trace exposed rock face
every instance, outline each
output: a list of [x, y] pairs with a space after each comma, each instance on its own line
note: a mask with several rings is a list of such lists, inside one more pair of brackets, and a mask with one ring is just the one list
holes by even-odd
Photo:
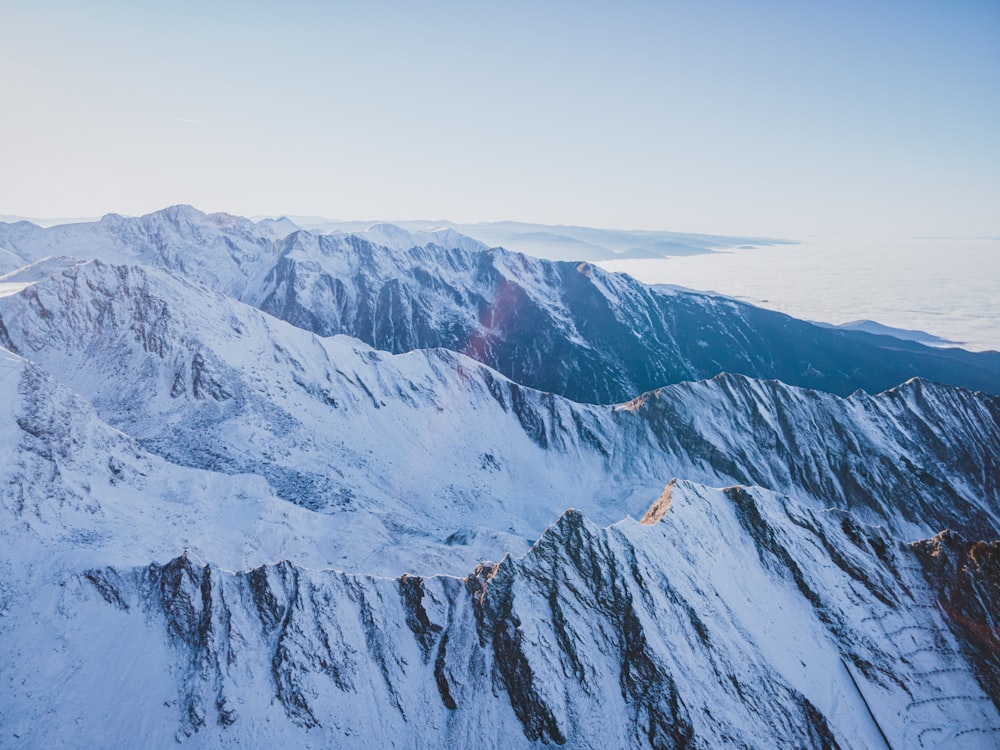
[[520, 383], [582, 402], [613, 403], [665, 384], [707, 378], [722, 372], [736, 372], [846, 395], [859, 388], [875, 393], [916, 375], [1000, 394], [1000, 356], [935, 351], [909, 342], [823, 328], [725, 298], [645, 286], [624, 275], [611, 274], [587, 264], [545, 261], [486, 247], [453, 249], [436, 246], [387, 248], [353, 236], [316, 236], [301, 232], [289, 236], [272, 268], [244, 299], [278, 317], [324, 336], [344, 332], [385, 351], [402, 352], [418, 348], [442, 347], [467, 354]]
[[[765, 491], [738, 487], [723, 491], [675, 482], [671, 512], [649, 527], [628, 521], [600, 530], [577, 511], [567, 511], [522, 559], [482, 565], [467, 578], [405, 576], [391, 579], [303, 569], [286, 561], [233, 574], [182, 556], [167, 563], [129, 570], [91, 569], [76, 579], [59, 611], [71, 621], [103, 606], [117, 612], [117, 642], [69, 643], [70, 654], [123, 648], [137, 669], [158, 669], [151, 644], [162, 638], [176, 694], [155, 706], [141, 696], [124, 698], [138, 715], [151, 710], [184, 741], [207, 746], [280, 735], [292, 744], [391, 740], [406, 748], [464, 742], [486, 747], [530, 747], [538, 743], [585, 747], [794, 747], [923, 746], [980, 747], [1000, 733], [1000, 716], [964, 635], [950, 630], [956, 616], [939, 611], [911, 552], [878, 528], [857, 525], [847, 513], [812, 511]], [[72, 679], [62, 688], [71, 704], [80, 685]]]
[[928, 581], [937, 594], [941, 608], [945, 612], [956, 635], [963, 643], [965, 653], [986, 691], [1000, 710], [1000, 540], [968, 542], [956, 533], [946, 531], [929, 540], [914, 543], [912, 547], [922, 563]]
[[[464, 356], [440, 349], [391, 356], [342, 337], [320, 338], [271, 318], [255, 309], [157, 270], [92, 262], [71, 266], [0, 300], [0, 315], [10, 344], [90, 400], [105, 421], [139, 439], [143, 447], [174, 463], [216, 472], [261, 475], [279, 497], [324, 514], [378, 514], [380, 544], [392, 547], [414, 532], [440, 540], [474, 537], [476, 527], [511, 530], [522, 546], [486, 546], [478, 553], [490, 557], [521, 550], [570, 499], [607, 524], [628, 512], [638, 516], [668, 477], [680, 476], [715, 485], [739, 483], [768, 487], [826, 507], [854, 508], [865, 521], [887, 524], [912, 540], [951, 527], [971, 536], [991, 538], [1000, 528], [1000, 398], [916, 380], [874, 397], [859, 392], [848, 399], [734, 375], [665, 387], [612, 408], [578, 404], [522, 386]], [[463, 557], [447, 570], [456, 573], [474, 564], [475, 557]], [[540, 498], [526, 502], [525, 487]]]
[[243, 300], [297, 326], [324, 336], [343, 333], [392, 353], [439, 347], [466, 354], [524, 385], [587, 403], [614, 403], [666, 384], [712, 377], [721, 372], [733, 372], [846, 395], [860, 388], [874, 394], [915, 376], [1000, 394], [1000, 354], [934, 349], [910, 342], [859, 332], [824, 328], [719, 296], [651, 287], [585, 263], [545, 261], [487, 246], [452, 232], [422, 233], [419, 237], [389, 226], [362, 234], [315, 235], [305, 231], [277, 232], [274, 225], [222, 214], [206, 215], [183, 205], [133, 219], [111, 215], [95, 223], [41, 229], [25, 223], [0, 226], [0, 244], [31, 262], [55, 254], [154, 265]]
[[798, 378], [831, 390], [920, 368], [964, 366], [963, 382], [992, 382], [990, 356], [902, 349], [890, 354], [875, 340], [828, 332], [725, 300], [652, 289], [584, 265], [537, 262], [442, 232], [421, 243], [393, 227], [327, 238], [180, 207], [135, 220], [117, 217], [49, 232], [26, 225], [0, 226], [0, 240], [28, 260], [74, 246], [100, 260], [50, 257], [6, 277], [0, 295], [0, 723], [0, 746], [379, 747], [787, 748], [922, 747], [979, 748], [1000, 743], [997, 541], [1000, 530], [1000, 397], [914, 378], [880, 394], [841, 396], [733, 374], [661, 387], [610, 407], [576, 403], [566, 393], [588, 400], [725, 367]]

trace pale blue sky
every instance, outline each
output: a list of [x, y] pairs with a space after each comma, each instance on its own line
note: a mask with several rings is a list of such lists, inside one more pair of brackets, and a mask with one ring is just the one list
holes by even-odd
[[255, 2], [0, 2], [0, 215], [73, 216], [145, 212], [178, 202], [241, 214], [314, 214], [348, 219], [441, 218], [466, 221], [507, 220], [778, 236], [1000, 236], [1000, 2], [957, 2], [421, 3]]

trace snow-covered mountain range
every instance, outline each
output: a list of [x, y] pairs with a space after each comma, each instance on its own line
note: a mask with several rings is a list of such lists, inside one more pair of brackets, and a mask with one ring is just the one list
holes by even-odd
[[[422, 232], [444, 228], [450, 229], [491, 246], [499, 246], [539, 258], [580, 262], [609, 260], [658, 258], [706, 254], [721, 251], [796, 244], [792, 241], [770, 238], [711, 235], [661, 231], [602, 229], [578, 226], [552, 225], [506, 221], [475, 223], [460, 223], [439, 220], [435, 221], [399, 221], [396, 225], [411, 232]], [[298, 227], [320, 233], [340, 232], [345, 233], [364, 231], [377, 222], [339, 221], [315, 217], [292, 216], [288, 218]]]
[[715, 296], [649, 287], [587, 265], [543, 261], [483, 246], [450, 230], [415, 233], [384, 225], [330, 236], [177, 206], [148, 216], [42, 229], [25, 223], [0, 226], [8, 273], [0, 278], [0, 631], [11, 646], [0, 659], [0, 747], [227, 745], [572, 747], [984, 747], [1000, 742], [1000, 564], [1000, 368], [992, 355], [932, 349], [864, 333], [832, 331]]
[[287, 223], [254, 222], [222, 214], [205, 215], [189, 207], [179, 206], [133, 220], [112, 214], [95, 223], [40, 228], [24, 223], [0, 226], [0, 245], [27, 262], [53, 256], [96, 257], [117, 263], [153, 265], [198, 282], [322, 336], [344, 333], [390, 353], [440, 347], [467, 354], [522, 384], [588, 403], [615, 403], [667, 384], [712, 377], [721, 372], [739, 373], [847, 395], [860, 388], [874, 394], [915, 376], [1000, 394], [1000, 352], [970, 353], [960, 349], [936, 349], [896, 338], [822, 327], [715, 295], [645, 285], [586, 263], [545, 261], [488, 247], [448, 229], [413, 233], [387, 225], [375, 225], [360, 233], [319, 235], [292, 229]]

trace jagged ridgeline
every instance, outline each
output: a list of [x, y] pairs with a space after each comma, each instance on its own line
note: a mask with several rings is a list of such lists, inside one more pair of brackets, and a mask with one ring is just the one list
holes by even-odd
[[407, 233], [384, 225], [359, 234], [311, 235], [285, 222], [260, 222], [177, 207], [153, 214], [43, 230], [30, 224], [0, 225], [0, 376], [0, 639], [0, 747], [523, 747], [978, 748], [1000, 746], [997, 541], [1000, 524], [1000, 404], [997, 355], [931, 349], [868, 334], [831, 331], [719, 297], [651, 288], [585, 264], [545, 262], [487, 247], [452, 232]]
[[325, 336], [344, 333], [390, 353], [438, 346], [466, 354], [524, 385], [588, 403], [615, 403], [666, 384], [708, 378], [724, 371], [847, 395], [859, 388], [875, 394], [915, 376], [1000, 394], [1000, 354], [944, 350], [857, 331], [831, 330], [719, 296], [646, 286], [624, 275], [608, 273], [591, 264], [540, 260], [486, 246], [448, 230], [412, 234], [386, 225], [360, 234], [316, 235], [274, 222], [257, 223], [223, 214], [206, 215], [188, 207], [179, 206], [135, 219], [111, 215], [95, 223], [42, 229], [25, 223], [0, 226], [0, 246], [27, 260], [62, 255], [154, 264], [181, 273], [260, 308], [292, 324]]

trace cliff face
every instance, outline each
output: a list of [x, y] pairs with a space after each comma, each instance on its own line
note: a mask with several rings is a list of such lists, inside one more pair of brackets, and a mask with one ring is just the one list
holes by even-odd
[[[669, 512], [647, 526], [628, 520], [602, 530], [577, 511], [566, 511], [522, 558], [481, 565], [464, 579], [444, 576], [385, 578], [301, 568], [287, 561], [234, 573], [184, 557], [136, 568], [93, 568], [56, 583], [46, 626], [62, 629], [62, 659], [76, 665], [58, 686], [14, 668], [21, 683], [6, 700], [8, 716], [53, 702], [63, 714], [86, 704], [76, 736], [100, 738], [108, 712], [127, 710], [134, 721], [114, 728], [120, 741], [150, 742], [150, 735], [203, 747], [277, 740], [296, 747], [395, 743], [399, 747], [451, 746], [532, 747], [540, 743], [584, 747], [879, 747], [981, 747], [997, 735], [1000, 717], [955, 613], [936, 607], [937, 591], [927, 588], [920, 566], [920, 549], [898, 544], [882, 529], [857, 525], [846, 513], [813, 511], [764, 490], [736, 487], [720, 491], [678, 481], [672, 486]], [[104, 662], [128, 664], [135, 673], [157, 675], [153, 690], [124, 693], [113, 672], [96, 698], [89, 672]], [[35, 741], [56, 731], [39, 726]], [[32, 624], [16, 618], [16, 635]]]
[[666, 384], [712, 377], [721, 372], [733, 372], [846, 395], [860, 388], [874, 394], [916, 376], [1000, 394], [1000, 355], [934, 350], [915, 344], [861, 333], [827, 329], [718, 296], [645, 286], [624, 275], [610, 274], [591, 264], [547, 261], [469, 243], [453, 248], [399, 241], [390, 248], [357, 236], [316, 236], [301, 232], [288, 236], [272, 266], [249, 285], [243, 299], [280, 318], [321, 335], [350, 334], [381, 350], [397, 352], [436, 347], [462, 352], [522, 384], [586, 403], [614, 403]]
[[223, 214], [206, 215], [188, 206], [176, 206], [138, 218], [108, 215], [98, 222], [42, 229], [26, 223], [0, 225], [0, 246], [30, 262], [56, 255], [159, 268], [242, 300], [296, 326], [324, 336], [345, 333], [383, 351], [400, 352], [443, 347], [469, 356], [523, 385], [587, 403], [615, 403], [667, 384], [713, 377], [722, 371], [846, 395], [860, 388], [874, 394], [916, 376], [1000, 395], [1000, 354], [937, 349], [858, 331], [832, 330], [715, 295], [646, 286], [622, 274], [612, 274], [587, 263], [542, 260], [487, 246], [451, 231], [410, 233], [387, 225], [362, 233], [321, 235]]
[[946, 531], [928, 540], [914, 543], [912, 547], [923, 567], [928, 583], [937, 596], [939, 605], [946, 614], [953, 632], [963, 645], [963, 652], [995, 705], [1000, 709], [1000, 542], [967, 541], [954, 532]]
[[6, 345], [36, 363], [95, 406], [98, 416], [168, 462], [225, 475], [257, 474], [283, 500], [354, 526], [353, 534], [375, 553], [361, 561], [373, 572], [398, 574], [415, 560], [394, 550], [422, 539], [427, 569], [459, 574], [482, 558], [521, 552], [567, 504], [578, 505], [602, 524], [629, 514], [639, 516], [672, 476], [719, 486], [737, 483], [763, 486], [824, 507], [851, 509], [864, 522], [885, 524], [909, 539], [931, 536], [947, 526], [978, 538], [991, 538], [1000, 526], [1000, 399], [916, 379], [875, 397], [859, 392], [848, 399], [736, 375], [665, 387], [614, 407], [590, 406], [522, 386], [462, 355], [438, 348], [391, 356], [344, 337], [322, 338], [280, 322], [249, 306], [160, 271], [95, 261], [64, 268], [0, 300], [0, 317]]

